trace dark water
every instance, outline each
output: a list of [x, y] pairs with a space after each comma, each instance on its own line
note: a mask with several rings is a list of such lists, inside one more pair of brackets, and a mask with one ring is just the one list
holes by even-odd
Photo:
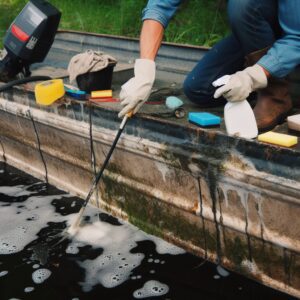
[[[80, 200], [41, 182], [32, 177], [4, 164], [0, 164], [0, 300], [12, 299], [65, 300], [109, 299], [116, 300], [136, 299], [144, 295], [143, 299], [182, 299], [186, 300], [201, 299], [213, 300], [238, 299], [272, 299], [280, 300], [293, 298], [231, 272], [219, 268], [215, 265], [189, 254], [177, 250], [148, 236], [131, 226], [95, 209], [91, 208], [86, 217], [84, 226], [90, 230], [84, 231], [77, 241], [69, 239], [54, 247], [50, 247], [54, 236], [65, 228], [70, 217], [80, 209]], [[149, 289], [137, 291], [148, 283]], [[103, 278], [109, 280], [103, 284]], [[38, 275], [34, 280], [33, 273]], [[46, 274], [37, 274], [36, 271]], [[88, 243], [91, 236], [91, 244]]]

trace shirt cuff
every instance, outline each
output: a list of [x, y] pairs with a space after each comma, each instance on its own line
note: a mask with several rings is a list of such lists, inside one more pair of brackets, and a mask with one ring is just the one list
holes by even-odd
[[146, 9], [148, 8], [144, 9], [142, 17], [142, 21], [149, 19], [157, 21], [162, 24], [162, 25], [165, 29], [168, 25], [169, 21], [169, 19], [165, 16], [159, 11], [154, 9]]
[[257, 64], [261, 66], [265, 69], [274, 77], [281, 78], [286, 76], [288, 72], [287, 73], [285, 69], [282, 65], [277, 59], [272, 56], [268, 55], [266, 55], [260, 59]]

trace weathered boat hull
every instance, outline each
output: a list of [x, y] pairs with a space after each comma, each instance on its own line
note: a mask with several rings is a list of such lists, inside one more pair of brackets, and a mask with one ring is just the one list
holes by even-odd
[[[204, 256], [276, 288], [300, 297], [300, 175], [300, 148], [285, 149], [259, 143], [255, 141], [229, 137], [220, 130], [205, 130], [186, 123], [162, 119], [141, 113], [130, 121], [94, 198], [94, 204], [136, 225], [146, 231], [162, 237], [198, 255]], [[37, 106], [31, 89], [26, 87], [3, 93], [0, 99], [0, 127], [2, 160], [40, 178], [47, 176], [50, 183], [82, 197], [86, 196], [94, 172], [91, 152], [95, 153], [94, 161], [99, 169], [112, 142], [119, 123], [115, 109], [104, 106], [92, 106], [75, 103], [45, 109]], [[172, 82], [181, 82], [185, 68], [176, 73], [163, 67], [159, 72], [162, 79], [169, 73]], [[57, 46], [65, 36], [67, 41], [72, 33], [58, 35]], [[202, 48], [185, 48], [190, 51], [201, 56]], [[168, 45], [162, 49], [162, 53], [167, 53]], [[51, 56], [58, 51], [55, 45]], [[84, 42], [89, 42], [88, 37], [84, 35]], [[97, 40], [97, 35], [90, 38]]]

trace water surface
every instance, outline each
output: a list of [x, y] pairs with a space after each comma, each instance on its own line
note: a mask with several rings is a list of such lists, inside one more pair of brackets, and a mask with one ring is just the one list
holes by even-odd
[[292, 297], [266, 287], [185, 252], [178, 248], [147, 234], [132, 226], [92, 207], [88, 207], [82, 227], [75, 237], [64, 240], [61, 244], [55, 245], [55, 236], [74, 220], [80, 208], [81, 200], [42, 182], [5, 164], [0, 164], [0, 299], [60, 300], [90, 300], [103, 299], [118, 300], [137, 299], [194, 300], [257, 299], [271, 300], [292, 299]]

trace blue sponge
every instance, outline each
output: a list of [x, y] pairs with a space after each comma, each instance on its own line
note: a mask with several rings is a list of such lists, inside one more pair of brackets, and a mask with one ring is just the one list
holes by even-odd
[[209, 126], [213, 126], [220, 125], [221, 119], [221, 118], [213, 114], [204, 112], [190, 112], [188, 116], [188, 118], [189, 122], [205, 127]]

